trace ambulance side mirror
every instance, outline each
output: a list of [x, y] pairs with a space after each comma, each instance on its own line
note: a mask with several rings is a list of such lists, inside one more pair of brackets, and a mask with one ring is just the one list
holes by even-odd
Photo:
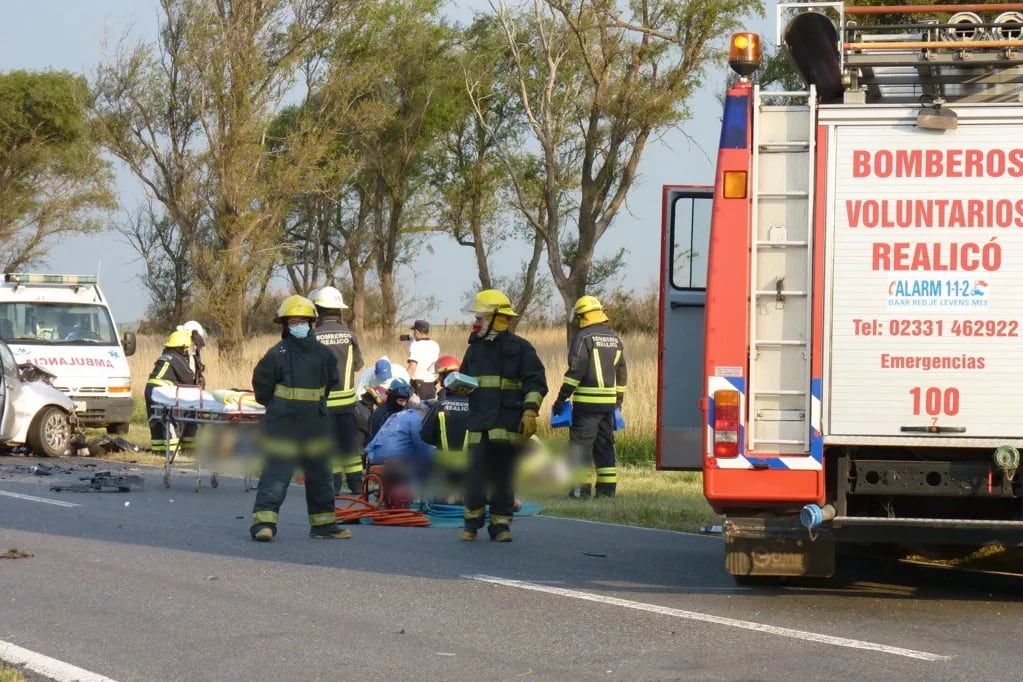
[[124, 333], [122, 337], [122, 346], [126, 357], [134, 354], [136, 350], [136, 337], [135, 333], [130, 331]]

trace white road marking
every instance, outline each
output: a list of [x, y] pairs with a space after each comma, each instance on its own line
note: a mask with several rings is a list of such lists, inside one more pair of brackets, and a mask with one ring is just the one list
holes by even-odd
[[572, 598], [622, 607], [690, 620], [704, 622], [806, 641], [848, 648], [858, 649], [928, 661], [948, 660], [953, 657], [937, 654], [890, 646], [882, 644], [769, 625], [639, 602], [580, 591], [561, 588], [534, 583], [479, 574], [462, 576], [463, 578], [505, 586], [547, 593]]
[[62, 507], [78, 507], [83, 505], [75, 503], [65, 502], [65, 501], [39, 497], [17, 493], [6, 491], [0, 491], [0, 495], [1, 495], [24, 500], [44, 503]]
[[0, 639], [0, 660], [14, 666], [22, 666], [30, 671], [57, 682], [116, 682], [112, 679], [46, 656], [4, 641]]

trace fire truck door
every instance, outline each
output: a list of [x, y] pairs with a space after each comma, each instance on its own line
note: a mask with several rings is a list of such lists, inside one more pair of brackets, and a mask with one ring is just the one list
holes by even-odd
[[663, 190], [662, 219], [662, 271], [661, 275], [658, 386], [657, 468], [664, 469], [699, 470], [702, 465], [702, 414], [698, 405], [703, 393], [704, 317], [711, 208], [712, 188], [666, 186]]

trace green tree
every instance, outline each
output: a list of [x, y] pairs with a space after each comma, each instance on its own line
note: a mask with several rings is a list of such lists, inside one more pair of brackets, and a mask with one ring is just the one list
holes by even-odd
[[[322, 65], [316, 58], [341, 27], [351, 19], [358, 0], [160, 0], [161, 26], [158, 48], [141, 43], [118, 55], [114, 62], [102, 66], [97, 77], [98, 107], [106, 146], [128, 165], [161, 204], [184, 238], [192, 264], [193, 290], [202, 314], [221, 331], [221, 353], [233, 354], [245, 339], [244, 319], [252, 295], [264, 292], [282, 243], [283, 217], [295, 195], [306, 187], [318, 185], [324, 148], [331, 136], [318, 125], [336, 104], [328, 88], [317, 94], [299, 80]], [[271, 129], [286, 96], [322, 96], [317, 107], [289, 129], [285, 139], [271, 139]]]
[[[706, 66], [722, 55], [723, 40], [750, 11], [763, 11], [759, 0], [633, 0], [626, 4], [610, 0], [535, 0], [513, 7], [505, 0], [499, 0], [498, 15], [511, 57], [514, 89], [528, 121], [531, 146], [538, 148], [540, 199], [528, 192], [520, 174], [512, 173], [517, 208], [545, 243], [549, 268], [567, 313], [578, 296], [606, 283], [621, 268], [622, 252], [603, 260], [595, 258], [596, 247], [624, 205], [636, 177], [637, 166], [650, 139], [687, 119], [686, 99], [699, 87]], [[503, 148], [502, 156], [511, 170], [510, 150]]]
[[110, 189], [112, 174], [108, 163], [101, 158], [88, 116], [91, 95], [85, 79], [65, 72], [39, 72], [15, 71], [0, 75], [0, 241], [5, 245], [0, 265], [8, 272], [44, 259], [57, 238], [67, 234], [95, 232], [106, 228], [100, 213], [115, 208], [116, 203]]

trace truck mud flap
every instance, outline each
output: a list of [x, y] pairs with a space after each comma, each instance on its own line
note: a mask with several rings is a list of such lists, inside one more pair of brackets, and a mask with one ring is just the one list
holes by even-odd
[[830, 577], [835, 573], [835, 543], [832, 535], [825, 529], [817, 530], [812, 540], [806, 528], [802, 527], [796, 517], [776, 518], [726, 518], [723, 527], [725, 542], [725, 567], [730, 574], [738, 576], [785, 576]]

